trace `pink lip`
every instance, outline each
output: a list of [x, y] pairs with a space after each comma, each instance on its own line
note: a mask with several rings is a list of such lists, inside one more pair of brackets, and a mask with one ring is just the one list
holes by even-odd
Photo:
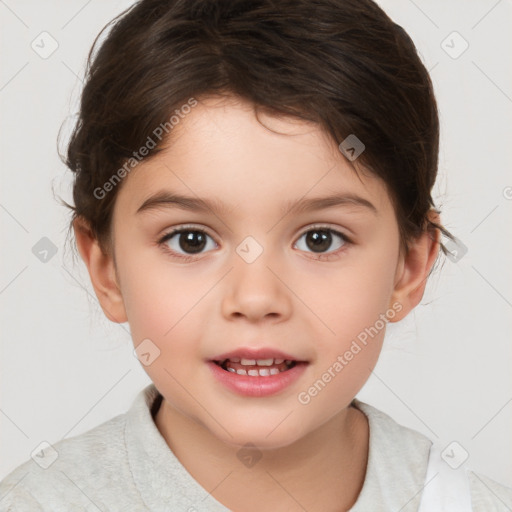
[[247, 376], [227, 371], [213, 361], [209, 361], [207, 364], [216, 379], [229, 389], [241, 395], [253, 397], [263, 397], [276, 394], [288, 387], [300, 377], [308, 365], [308, 362], [300, 362], [291, 368], [276, 375], [264, 376]]
[[307, 362], [308, 361], [303, 361], [294, 356], [272, 348], [261, 348], [257, 349], [251, 348], [241, 348], [219, 355], [211, 359], [211, 361], [223, 361], [226, 359], [240, 358], [249, 359], [281, 359], [295, 361]]

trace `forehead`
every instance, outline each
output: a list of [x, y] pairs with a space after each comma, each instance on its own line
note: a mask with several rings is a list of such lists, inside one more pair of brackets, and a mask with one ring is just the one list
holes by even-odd
[[149, 196], [163, 190], [172, 191], [182, 195], [210, 198], [222, 206], [241, 208], [251, 205], [269, 209], [274, 205], [282, 211], [283, 204], [305, 198], [323, 196], [336, 193], [354, 194], [367, 199], [381, 212], [386, 213], [391, 207], [384, 182], [358, 165], [359, 177], [352, 166], [340, 152], [336, 143], [316, 124], [293, 118], [258, 113], [256, 118], [252, 105], [236, 98], [208, 98], [202, 100], [175, 124], [163, 150], [152, 158], [142, 161], [129, 173], [116, 201], [116, 208], [133, 214]]

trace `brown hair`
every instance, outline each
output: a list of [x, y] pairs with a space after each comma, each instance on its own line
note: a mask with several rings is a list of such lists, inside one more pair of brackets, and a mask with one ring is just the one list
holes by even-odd
[[[444, 227], [429, 220], [426, 215], [434, 205], [431, 193], [437, 174], [439, 141], [439, 120], [432, 82], [417, 53], [414, 43], [401, 26], [396, 24], [372, 0], [169, 0], [140, 0], [105, 26], [96, 39], [89, 54], [78, 119], [68, 144], [66, 164], [75, 174], [73, 191], [74, 207], [65, 203], [74, 212], [70, 228], [76, 217], [83, 217], [106, 253], [110, 250], [111, 220], [116, 197], [122, 183], [98, 199], [94, 191], [101, 187], [145, 144], [156, 128], [169, 121], [170, 116], [189, 99], [221, 94], [238, 96], [276, 115], [288, 115], [318, 123], [338, 144], [352, 133], [366, 145], [356, 162], [384, 180], [394, 206], [400, 233], [400, 245], [407, 253], [409, 241], [426, 230], [433, 232], [438, 229], [449, 238], [454, 238]], [[169, 143], [171, 133], [144, 158], [149, 158]], [[96, 52], [99, 38], [110, 25], [110, 31]]]

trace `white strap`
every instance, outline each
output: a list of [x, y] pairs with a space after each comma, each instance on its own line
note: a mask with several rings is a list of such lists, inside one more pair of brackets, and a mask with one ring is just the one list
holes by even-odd
[[424, 488], [418, 512], [472, 512], [471, 499], [469, 481], [466, 468], [462, 465], [457, 469], [452, 469], [441, 457], [441, 449], [435, 442], [431, 447]]

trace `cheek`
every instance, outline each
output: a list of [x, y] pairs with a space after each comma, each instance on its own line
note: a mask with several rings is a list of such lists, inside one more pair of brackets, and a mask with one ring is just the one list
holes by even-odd
[[307, 281], [308, 285], [302, 289], [303, 296], [308, 297], [307, 304], [319, 319], [317, 332], [321, 333], [316, 342], [318, 361], [312, 382], [318, 382], [316, 388], [321, 389], [324, 384], [329, 389], [317, 402], [327, 408], [331, 408], [328, 396], [335, 396], [342, 400], [351, 400], [365, 383], [378, 360], [384, 338], [386, 326], [386, 317], [391, 318], [390, 301], [398, 248], [383, 242], [367, 250], [358, 252], [356, 257], [346, 258], [346, 265], [340, 265], [328, 273], [314, 275], [316, 279]]
[[396, 261], [394, 251], [384, 249], [370, 253], [361, 252], [351, 258], [347, 258], [346, 263], [333, 268], [329, 272], [319, 273], [302, 285], [302, 296], [307, 297], [306, 305], [323, 323], [324, 339], [330, 344], [330, 338], [339, 340], [343, 343], [355, 337], [365, 328], [373, 326], [388, 309], [393, 287], [393, 283]]
[[[159, 389], [165, 389], [168, 397], [180, 397], [184, 392], [179, 383], [184, 382], [192, 366], [197, 363], [200, 337], [197, 328], [200, 323], [198, 301], [206, 291], [200, 286], [190, 286], [190, 278], [187, 279], [175, 271], [171, 272], [153, 266], [148, 272], [141, 272], [136, 266], [124, 283], [123, 294], [133, 343], [136, 348], [140, 346], [139, 359], [145, 351], [150, 353], [151, 360], [146, 364], [140, 359], [144, 370]], [[181, 408], [177, 402], [176, 407]]]
[[175, 264], [171, 264], [161, 255], [156, 258], [154, 249], [152, 254], [141, 250], [139, 255], [133, 252], [119, 262], [122, 286], [122, 293], [134, 346], [136, 347], [147, 338], [158, 347], [160, 355], [153, 364], [144, 368], [155, 382], [166, 368], [179, 373], [197, 360], [203, 330], [197, 327], [204, 324], [204, 306], [209, 302], [205, 299], [215, 280], [211, 278], [199, 279], [193, 268], [181, 267]]
[[165, 259], [160, 255], [156, 259], [154, 255], [160, 253], [155, 248], [149, 249], [141, 249], [124, 247], [120, 240], [118, 265], [121, 281], [122, 296], [135, 345], [145, 338], [160, 340], [159, 344], [171, 335], [173, 327], [186, 312], [190, 287], [185, 285], [185, 278], [179, 272], [165, 264]]
[[316, 287], [316, 294], [311, 294], [311, 307], [322, 320], [317, 329], [316, 347], [317, 361], [299, 400], [300, 404], [311, 405], [317, 411], [321, 411], [322, 418], [327, 418], [337, 413], [341, 407], [346, 407], [367, 381], [379, 358], [385, 334], [389, 295], [386, 280], [381, 284], [366, 273], [357, 273], [354, 268], [352, 272], [342, 272], [326, 281], [323, 293]]

